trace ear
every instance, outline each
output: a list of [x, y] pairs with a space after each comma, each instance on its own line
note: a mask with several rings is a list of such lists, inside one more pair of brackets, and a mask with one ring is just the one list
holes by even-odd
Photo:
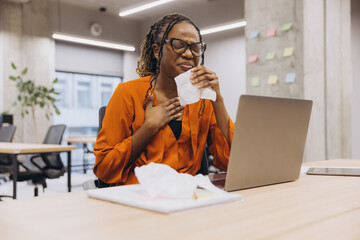
[[157, 60], [159, 60], [159, 56], [160, 46], [156, 44], [153, 44], [152, 47], [154, 55]]

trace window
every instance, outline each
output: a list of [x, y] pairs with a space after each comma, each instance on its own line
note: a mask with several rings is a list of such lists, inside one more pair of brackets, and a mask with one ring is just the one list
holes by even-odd
[[[61, 72], [57, 71], [56, 74], [58, 81], [54, 86], [55, 90], [61, 94], [56, 95], [58, 101], [57, 105], [61, 113], [60, 115], [54, 114], [54, 124], [65, 124], [67, 127], [63, 139], [65, 140], [70, 136], [89, 135], [96, 136], [98, 131], [98, 112], [100, 107], [107, 105], [115, 89], [122, 79], [119, 77], [112, 77], [95, 75]], [[81, 164], [83, 156], [82, 150], [83, 146], [79, 143], [78, 150], [72, 151], [73, 160], [75, 165]], [[62, 155], [62, 159], [66, 159], [66, 155]]]
[[[116, 87], [121, 81], [121, 77], [112, 77], [95, 75], [60, 72], [56, 72], [56, 77], [58, 78], [58, 82], [54, 86], [55, 90], [61, 94], [56, 95], [58, 101], [57, 105], [61, 113], [60, 115], [54, 114], [54, 124], [64, 124], [67, 126], [63, 140], [70, 136], [89, 135], [96, 136], [98, 131], [98, 112], [100, 107], [107, 105]], [[74, 159], [81, 159], [82, 155], [81, 150], [73, 152]], [[77, 148], [82, 149], [81, 144]]]

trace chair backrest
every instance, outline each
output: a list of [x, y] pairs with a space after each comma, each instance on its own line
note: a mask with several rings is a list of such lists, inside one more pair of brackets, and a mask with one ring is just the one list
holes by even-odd
[[105, 115], [106, 110], [106, 106], [102, 106], [99, 110], [99, 131], [101, 130], [102, 126], [102, 122]]
[[[12, 142], [12, 140], [16, 130], [16, 126], [12, 125], [10, 125], [6, 126], [0, 127], [0, 142]], [[5, 165], [9, 166], [12, 165], [12, 161], [11, 159], [8, 155], [4, 154], [0, 154], [0, 165]], [[0, 172], [8, 172], [8, 170], [1, 170], [0, 168]]]
[[61, 143], [65, 129], [66, 129], [66, 125], [53, 125], [51, 126], [50, 126], [43, 142], [45, 144], [61, 144]]
[[[106, 110], [106, 106], [102, 106], [99, 110], [99, 131], [101, 130], [102, 126], [102, 122], [105, 115]], [[104, 182], [99, 179], [98, 180], [94, 180], [93, 182], [96, 187], [101, 188], [107, 187], [111, 185]], [[90, 189], [90, 188], [85, 189], [85, 186], [83, 186], [85, 190]]]
[[12, 125], [10, 125], [6, 126], [0, 127], [0, 142], [11, 142], [15, 133], [16, 129], [16, 126]]
[[[45, 144], [61, 144], [61, 143], [66, 126], [67, 125], [54, 125], [50, 126], [43, 142]], [[60, 155], [60, 154], [56, 153], [58, 154], [51, 154], [53, 155], [46, 154], [42, 154], [42, 158], [45, 163], [46, 163], [46, 167], [44, 168], [51, 169], [55, 169], [59, 170], [64, 169], [64, 166], [61, 160]]]

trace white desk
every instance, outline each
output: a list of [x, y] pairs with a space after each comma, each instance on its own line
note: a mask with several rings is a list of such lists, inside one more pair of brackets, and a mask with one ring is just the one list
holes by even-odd
[[[245, 197], [243, 202], [222, 205], [171, 215], [166, 215], [99, 200], [88, 198], [85, 192], [69, 193], [0, 203], [0, 234], [2, 239], [112, 239], [197, 239], [302, 239], [360, 239], [360, 177], [345, 177], [301, 175], [298, 181], [239, 191]], [[360, 167], [360, 160], [332, 160], [307, 165], [349, 166]]]
[[19, 172], [18, 166], [17, 155], [24, 154], [39, 154], [43, 153], [64, 152], [68, 152], [68, 166], [67, 170], [68, 174], [68, 191], [71, 192], [71, 150], [76, 149], [76, 146], [57, 145], [51, 144], [43, 144], [21, 143], [10, 143], [0, 142], [0, 153], [8, 154], [12, 157], [13, 165], [12, 169], [13, 179], [13, 198], [16, 199], [17, 182], [18, 170]]

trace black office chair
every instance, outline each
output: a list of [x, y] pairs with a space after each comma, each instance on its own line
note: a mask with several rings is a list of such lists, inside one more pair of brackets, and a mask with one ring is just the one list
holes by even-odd
[[[31, 180], [35, 186], [34, 191], [34, 196], [38, 196], [38, 189], [37, 185], [40, 184], [42, 185], [44, 190], [47, 186], [46, 179], [52, 179], [62, 177], [66, 171], [66, 168], [63, 164], [60, 157], [60, 153], [46, 153], [32, 156], [30, 160], [31, 162], [37, 169], [33, 170], [21, 163], [18, 164], [22, 165], [26, 171], [22, 171], [18, 173], [17, 181], [27, 181]], [[43, 142], [43, 144], [61, 144], [62, 139], [66, 126], [67, 125], [52, 125], [49, 129]]]
[[[16, 126], [12, 125], [8, 125], [0, 128], [0, 142], [12, 142], [12, 140], [16, 130]], [[12, 164], [12, 160], [9, 155], [5, 154], [0, 154], [0, 173], [9, 173], [11, 169]]]
[[[0, 178], [6, 181], [6, 179], [4, 175], [2, 174], [7, 174], [11, 172], [12, 162], [12, 160], [10, 156], [5, 154], [0, 154]], [[7, 125], [9, 126], [0, 127], [0, 142], [12, 142], [12, 140], [16, 130], [16, 126], [12, 125]], [[12, 198], [12, 196], [4, 195], [0, 195], [0, 201], [2, 197], [8, 197]]]

